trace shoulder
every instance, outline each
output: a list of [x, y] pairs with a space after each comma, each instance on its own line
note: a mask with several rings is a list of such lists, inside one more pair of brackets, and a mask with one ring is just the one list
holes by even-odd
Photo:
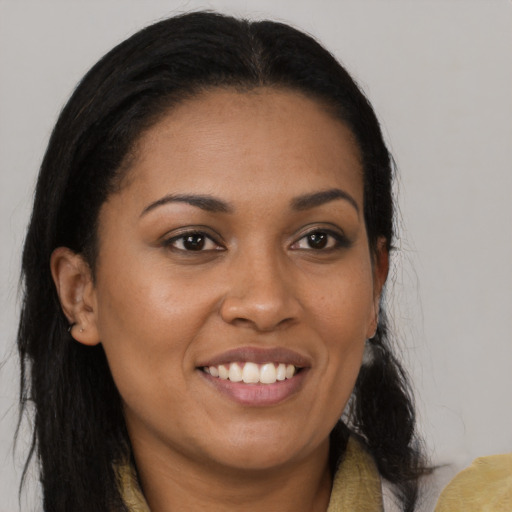
[[506, 512], [512, 510], [512, 453], [479, 458], [474, 461], [471, 466], [459, 473], [442, 492], [434, 512], [455, 512], [459, 511], [470, 512], [484, 511], [489, 512]]

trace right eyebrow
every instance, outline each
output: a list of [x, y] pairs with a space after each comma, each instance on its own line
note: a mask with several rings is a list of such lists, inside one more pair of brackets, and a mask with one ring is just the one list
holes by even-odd
[[231, 213], [233, 210], [232, 206], [228, 203], [217, 198], [207, 195], [186, 194], [180, 195], [169, 194], [151, 203], [143, 209], [140, 215], [141, 217], [158, 207], [171, 203], [186, 203], [206, 211], [216, 213]]
[[291, 205], [294, 210], [301, 211], [317, 207], [329, 202], [340, 199], [348, 202], [356, 211], [359, 215], [360, 210], [357, 201], [347, 192], [338, 188], [333, 188], [300, 196], [293, 199]]

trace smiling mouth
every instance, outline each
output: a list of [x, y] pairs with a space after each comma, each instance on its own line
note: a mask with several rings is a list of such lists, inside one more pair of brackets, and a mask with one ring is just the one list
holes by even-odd
[[231, 362], [233, 363], [202, 367], [201, 370], [213, 377], [223, 380], [228, 380], [232, 382], [248, 384], [272, 384], [294, 378], [293, 377], [302, 369], [292, 364], [278, 363], [269, 362], [261, 364], [252, 362]]

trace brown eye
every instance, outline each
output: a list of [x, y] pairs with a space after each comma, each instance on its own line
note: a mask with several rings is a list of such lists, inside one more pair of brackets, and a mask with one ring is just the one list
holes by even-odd
[[182, 242], [184, 249], [192, 251], [199, 251], [203, 249], [205, 245], [205, 237], [200, 234], [190, 234], [192, 235], [187, 235], [183, 237], [183, 242]]
[[316, 232], [310, 234], [306, 237], [309, 247], [313, 249], [322, 249], [326, 247], [328, 242], [328, 234], [321, 232]]
[[185, 252], [197, 252], [218, 250], [222, 250], [222, 246], [218, 244], [209, 236], [202, 232], [188, 232], [190, 233], [185, 233], [165, 241], [164, 245], [174, 250]]
[[340, 233], [328, 230], [316, 230], [308, 233], [303, 236], [294, 243], [290, 248], [294, 250], [328, 250], [346, 247], [350, 246], [350, 242]]

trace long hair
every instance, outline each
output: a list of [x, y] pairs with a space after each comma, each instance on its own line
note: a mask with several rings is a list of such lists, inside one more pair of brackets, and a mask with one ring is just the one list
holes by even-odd
[[[85, 256], [93, 272], [98, 249], [96, 236], [99, 208], [120, 182], [137, 138], [182, 100], [214, 87], [226, 87], [247, 90], [263, 86], [299, 91], [319, 102], [351, 130], [361, 151], [364, 174], [364, 214], [370, 249], [375, 254], [378, 238], [384, 237], [389, 251], [393, 243], [392, 163], [372, 107], [344, 68], [313, 38], [284, 24], [269, 21], [251, 22], [211, 13], [197, 12], [163, 20], [138, 32], [105, 55], [81, 80], [56, 123], [39, 173], [33, 211], [25, 243], [22, 266], [23, 300], [18, 336], [21, 365], [21, 411], [31, 402], [35, 409], [33, 441], [40, 468], [45, 510], [56, 512], [102, 510], [125, 510], [116, 483], [115, 462], [130, 456], [130, 444], [123, 417], [121, 401], [101, 346], [87, 347], [73, 341], [51, 277], [49, 263], [53, 249], [63, 245]], [[385, 316], [382, 312], [373, 345], [372, 361], [361, 369], [345, 421], [345, 430], [358, 434], [373, 455], [381, 475], [393, 485], [404, 510], [413, 510], [423, 464], [415, 433], [414, 409], [406, 376], [391, 348]]]

